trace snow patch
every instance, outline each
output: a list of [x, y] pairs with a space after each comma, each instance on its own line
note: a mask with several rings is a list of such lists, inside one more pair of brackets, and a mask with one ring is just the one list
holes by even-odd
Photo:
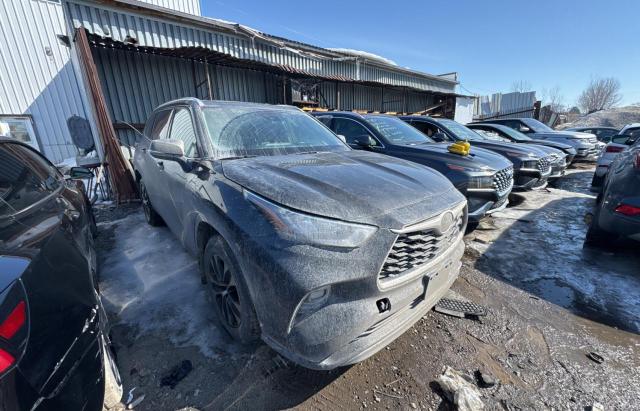
[[329, 50], [358, 57], [362, 57], [367, 59], [379, 61], [389, 65], [397, 66], [397, 63], [392, 60], [386, 58], [369, 52], [359, 50], [344, 48], [329, 48]]
[[101, 280], [100, 285], [105, 308], [122, 322], [135, 328], [139, 336], [154, 335], [167, 338], [176, 346], [197, 346], [205, 356], [216, 358], [220, 352], [234, 352], [234, 344], [217, 323], [212, 305], [208, 301], [205, 287], [201, 284], [197, 261], [185, 251], [180, 243], [167, 228], [155, 228], [147, 225], [142, 212], [138, 212], [123, 219], [99, 226], [114, 228], [114, 245], [112, 250], [108, 251], [100, 274]]

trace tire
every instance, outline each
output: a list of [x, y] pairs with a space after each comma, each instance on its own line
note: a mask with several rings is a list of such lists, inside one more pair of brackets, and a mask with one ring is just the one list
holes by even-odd
[[101, 337], [102, 351], [103, 355], [104, 381], [104, 389], [103, 410], [109, 410], [118, 407], [121, 403], [123, 392], [122, 381], [121, 383], [120, 375], [111, 350], [103, 337]]
[[148, 196], [148, 193], [146, 187], [142, 181], [139, 181], [140, 196], [142, 201], [142, 205], [146, 220], [148, 224], [155, 227], [164, 225], [162, 218], [154, 209]]
[[[594, 214], [591, 222], [588, 228], [585, 238], [584, 244], [588, 246], [599, 247], [603, 247], [610, 246], [617, 238], [617, 236], [602, 229], [598, 226], [599, 208]], [[598, 200], [596, 207], [599, 207], [599, 202]]]
[[238, 263], [230, 248], [223, 238], [218, 235], [214, 235], [209, 240], [204, 250], [202, 258], [202, 268], [211, 302], [220, 322], [227, 332], [236, 340], [244, 344], [249, 344], [258, 340], [260, 336], [260, 327], [250, 295], [244, 281], [244, 276]]

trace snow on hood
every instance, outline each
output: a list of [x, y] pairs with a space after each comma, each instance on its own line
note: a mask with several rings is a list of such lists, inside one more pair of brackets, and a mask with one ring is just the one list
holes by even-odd
[[369, 52], [359, 50], [344, 48], [328, 48], [328, 50], [359, 57], [362, 57], [367, 59], [379, 61], [389, 65], [397, 66], [397, 63], [392, 60], [386, 58]]

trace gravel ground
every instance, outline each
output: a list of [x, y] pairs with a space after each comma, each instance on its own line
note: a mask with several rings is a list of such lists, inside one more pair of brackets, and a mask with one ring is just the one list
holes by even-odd
[[[587, 409], [597, 401], [609, 409], [631, 409], [640, 404], [640, 305], [637, 245], [616, 244], [607, 250], [582, 249], [585, 227], [580, 221], [594, 201], [588, 190], [592, 172], [582, 165], [561, 181], [558, 187], [513, 197], [514, 206], [488, 220], [465, 238], [467, 248], [460, 277], [452, 289], [489, 310], [487, 316], [474, 320], [451, 317], [432, 311], [380, 353], [357, 365], [328, 372], [310, 371], [289, 363], [262, 344], [242, 348], [224, 335], [204, 303], [195, 266], [166, 228], [147, 228], [137, 207], [98, 210], [100, 234], [98, 240], [101, 269], [101, 290], [114, 325], [113, 336], [126, 393], [134, 387], [133, 398], [145, 397], [135, 410], [226, 409], [453, 409], [434, 381], [447, 365], [473, 378], [479, 370], [500, 381], [491, 388], [479, 388], [487, 409]], [[162, 378], [184, 360], [190, 360], [193, 370], [173, 388], [161, 385]], [[601, 365], [586, 357], [592, 351], [605, 358]]]

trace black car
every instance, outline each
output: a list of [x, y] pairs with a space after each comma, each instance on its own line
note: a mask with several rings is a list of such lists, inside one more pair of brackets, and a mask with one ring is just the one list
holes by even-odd
[[594, 213], [586, 218], [590, 224], [584, 243], [598, 245], [607, 245], [619, 237], [640, 241], [640, 139], [630, 137], [625, 141], [623, 136], [616, 136], [612, 139], [617, 143], [631, 146], [618, 154], [611, 164], [604, 181], [602, 192], [597, 198]]
[[445, 119], [436, 119], [424, 116], [404, 116], [400, 118], [425, 134], [430, 135], [438, 141], [446, 142], [469, 141], [473, 147], [478, 147], [492, 151], [507, 158], [513, 164], [514, 180], [514, 191], [523, 191], [545, 187], [552, 172], [552, 164], [556, 159], [552, 159], [548, 153], [530, 145], [518, 145], [493, 141], [486, 138], [453, 120]]
[[438, 144], [399, 119], [391, 116], [376, 114], [360, 114], [352, 112], [315, 112], [311, 113], [337, 134], [344, 137], [350, 146], [356, 149], [379, 153], [412, 161], [428, 166], [438, 171], [448, 178], [460, 192], [466, 196], [469, 204], [469, 219], [477, 223], [486, 214], [506, 207], [513, 184], [513, 166], [506, 158], [481, 148], [473, 148], [468, 156], [450, 153], [446, 145]]
[[599, 127], [573, 127], [565, 129], [565, 131], [574, 131], [587, 133], [594, 134], [598, 140], [603, 143], [607, 143], [611, 142], [611, 137], [618, 135], [620, 130], [616, 128], [612, 127], [605, 127], [601, 126]]
[[[110, 352], [106, 318], [96, 287], [96, 263], [93, 243], [91, 211], [86, 197], [73, 181], [66, 181], [56, 168], [32, 148], [13, 139], [0, 137], [0, 392], [0, 410], [50, 409], [55, 410], [101, 410], [104, 404], [112, 407], [122, 396], [118, 372]], [[71, 174], [76, 177], [86, 177], [90, 171], [76, 167]]]
[[472, 124], [466, 124], [467, 127], [473, 130], [481, 130], [495, 133], [499, 136], [514, 143], [523, 144], [532, 144], [550, 147], [564, 152], [566, 156], [565, 160], [568, 165], [572, 163], [577, 152], [571, 145], [555, 141], [540, 139], [534, 139], [525, 134], [514, 129], [501, 124], [485, 123], [474, 123]]
[[137, 146], [133, 162], [147, 220], [152, 225], [164, 223], [199, 260], [203, 281], [211, 295], [212, 307], [225, 330], [238, 341], [248, 342], [261, 339], [288, 359], [309, 368], [328, 369], [359, 362], [376, 353], [417, 322], [445, 294], [458, 275], [464, 250], [463, 236], [467, 223], [466, 200], [442, 174], [416, 163], [373, 153], [353, 150], [319, 122], [295, 107], [233, 102], [182, 99], [159, 106], [148, 120]]

